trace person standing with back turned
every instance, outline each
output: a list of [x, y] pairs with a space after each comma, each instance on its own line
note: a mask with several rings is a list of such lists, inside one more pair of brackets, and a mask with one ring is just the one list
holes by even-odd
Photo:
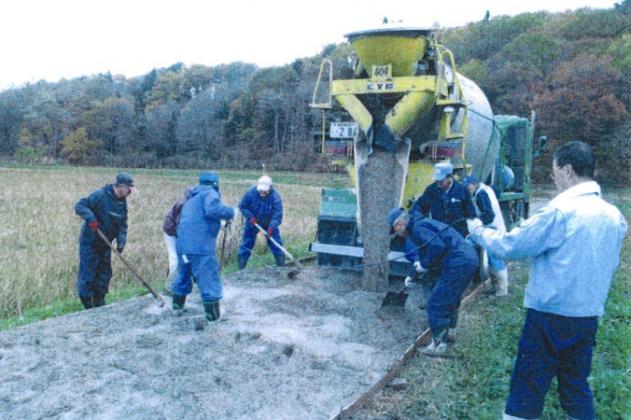
[[484, 227], [479, 219], [468, 220], [471, 239], [498, 257], [510, 259], [531, 258], [530, 278], [525, 292], [524, 305], [527, 311], [510, 387], [510, 394], [505, 408], [504, 419], [535, 419], [542, 414], [545, 396], [553, 376], [557, 377], [561, 406], [572, 419], [595, 419], [595, 412], [592, 393], [587, 380], [589, 375], [599, 316], [603, 314], [606, 299], [619, 259], [620, 250], [627, 230], [627, 223], [618, 209], [602, 199], [600, 187], [593, 179], [594, 160], [590, 146], [580, 141], [572, 141], [559, 148], [553, 156], [553, 178], [559, 194], [520, 226], [507, 233]]
[[217, 321], [220, 317], [220, 301], [224, 295], [220, 275], [220, 271], [216, 256], [216, 239], [221, 226], [221, 220], [232, 220], [235, 214], [235, 210], [222, 204], [219, 189], [219, 176], [213, 172], [205, 172], [199, 176], [199, 185], [191, 190], [190, 198], [183, 206], [177, 230], [176, 246], [178, 258], [178, 275], [172, 284], [173, 299], [172, 304], [173, 313], [177, 316], [182, 315], [186, 297], [192, 291], [192, 281], [195, 280], [199, 289], [207, 321]]

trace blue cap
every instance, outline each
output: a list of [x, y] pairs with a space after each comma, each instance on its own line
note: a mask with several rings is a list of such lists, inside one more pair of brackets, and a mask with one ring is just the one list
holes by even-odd
[[199, 184], [202, 185], [210, 185], [216, 187], [218, 187], [219, 181], [219, 177], [216, 173], [212, 172], [203, 172], [199, 177]]
[[474, 175], [469, 175], [462, 180], [462, 184], [466, 186], [467, 185], [471, 184], [476, 185], [479, 183], [477, 177]]
[[442, 162], [435, 165], [434, 166], [434, 173], [432, 179], [436, 181], [442, 181], [446, 176], [451, 175], [452, 175], [453, 171], [453, 166], [451, 163], [447, 162]]
[[396, 208], [391, 209], [388, 215], [388, 222], [389, 226], [394, 226], [395, 223], [400, 216], [404, 213], [405, 213], [404, 209], [399, 207], [394, 207]]

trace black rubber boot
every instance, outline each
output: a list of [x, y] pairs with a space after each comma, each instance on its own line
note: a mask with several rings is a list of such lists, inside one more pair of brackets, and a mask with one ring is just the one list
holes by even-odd
[[81, 297], [79, 297], [85, 309], [90, 309], [94, 307], [93, 303], [93, 299], [91, 296], [85, 297], [79, 296]]
[[220, 308], [219, 301], [208, 301], [203, 303], [206, 315], [206, 319], [209, 321], [215, 321], [219, 319], [220, 317]]
[[93, 297], [93, 306], [96, 307], [100, 307], [105, 305], [105, 295], [98, 294]]
[[172, 301], [172, 306], [173, 314], [176, 316], [181, 316], [183, 313], [183, 311], [186, 299], [186, 295], [177, 295], [173, 294]]
[[247, 259], [240, 257], [238, 257], [238, 269], [241, 270], [245, 269], [247, 265]]
[[284, 267], [285, 265], [285, 256], [284, 254], [280, 254], [278, 255], [274, 255], [275, 260], [278, 267]]

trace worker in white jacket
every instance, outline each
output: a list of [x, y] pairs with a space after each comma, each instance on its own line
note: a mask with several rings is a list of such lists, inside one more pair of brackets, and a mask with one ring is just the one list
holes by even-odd
[[[464, 178], [462, 182], [472, 196], [477, 216], [486, 227], [490, 227], [502, 233], [506, 233], [506, 228], [505, 224], [498, 200], [493, 189], [485, 184], [478, 181], [477, 177], [472, 175]], [[500, 258], [489, 253], [488, 257], [489, 261], [491, 280], [495, 294], [497, 297], [506, 296], [508, 292], [508, 274], [505, 262]]]

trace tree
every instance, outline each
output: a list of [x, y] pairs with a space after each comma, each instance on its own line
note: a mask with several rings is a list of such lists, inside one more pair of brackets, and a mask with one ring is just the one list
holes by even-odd
[[222, 122], [217, 116], [220, 107], [222, 95], [206, 91], [192, 99], [183, 109], [179, 118], [176, 132], [178, 151], [183, 152], [188, 152], [196, 150], [202, 151], [204, 156], [212, 160], [218, 160], [222, 155], [223, 151], [222, 132], [221, 128]]
[[538, 112], [542, 130], [547, 133], [549, 137], [558, 139], [563, 142], [573, 139], [582, 139], [592, 145], [598, 155], [607, 152], [600, 148], [600, 143], [610, 135], [629, 115], [624, 105], [616, 95], [621, 82], [621, 73], [612, 66], [610, 57], [598, 57], [590, 55], [582, 55], [570, 62], [562, 64], [552, 75], [546, 90], [540, 92], [533, 98], [532, 106]]
[[133, 149], [132, 125], [134, 117], [133, 112], [133, 106], [128, 100], [111, 96], [101, 103], [96, 103], [92, 109], [81, 116], [81, 126], [85, 127], [90, 138], [96, 139], [100, 139], [100, 144], [110, 154], [110, 159], [115, 156], [120, 155]]
[[12, 155], [18, 146], [19, 142], [19, 134], [23, 119], [23, 110], [27, 103], [23, 90], [11, 89], [0, 93], [0, 154]]
[[90, 140], [88, 137], [87, 130], [83, 127], [81, 127], [72, 132], [72, 133], [62, 140], [62, 148], [61, 153], [71, 164], [79, 164], [88, 163], [90, 159], [98, 148], [101, 143], [97, 140]]
[[20, 146], [15, 152], [14, 157], [20, 161], [31, 164], [39, 162], [44, 158], [46, 149], [43, 144], [37, 144], [32, 134], [28, 128], [21, 128], [19, 139]]

